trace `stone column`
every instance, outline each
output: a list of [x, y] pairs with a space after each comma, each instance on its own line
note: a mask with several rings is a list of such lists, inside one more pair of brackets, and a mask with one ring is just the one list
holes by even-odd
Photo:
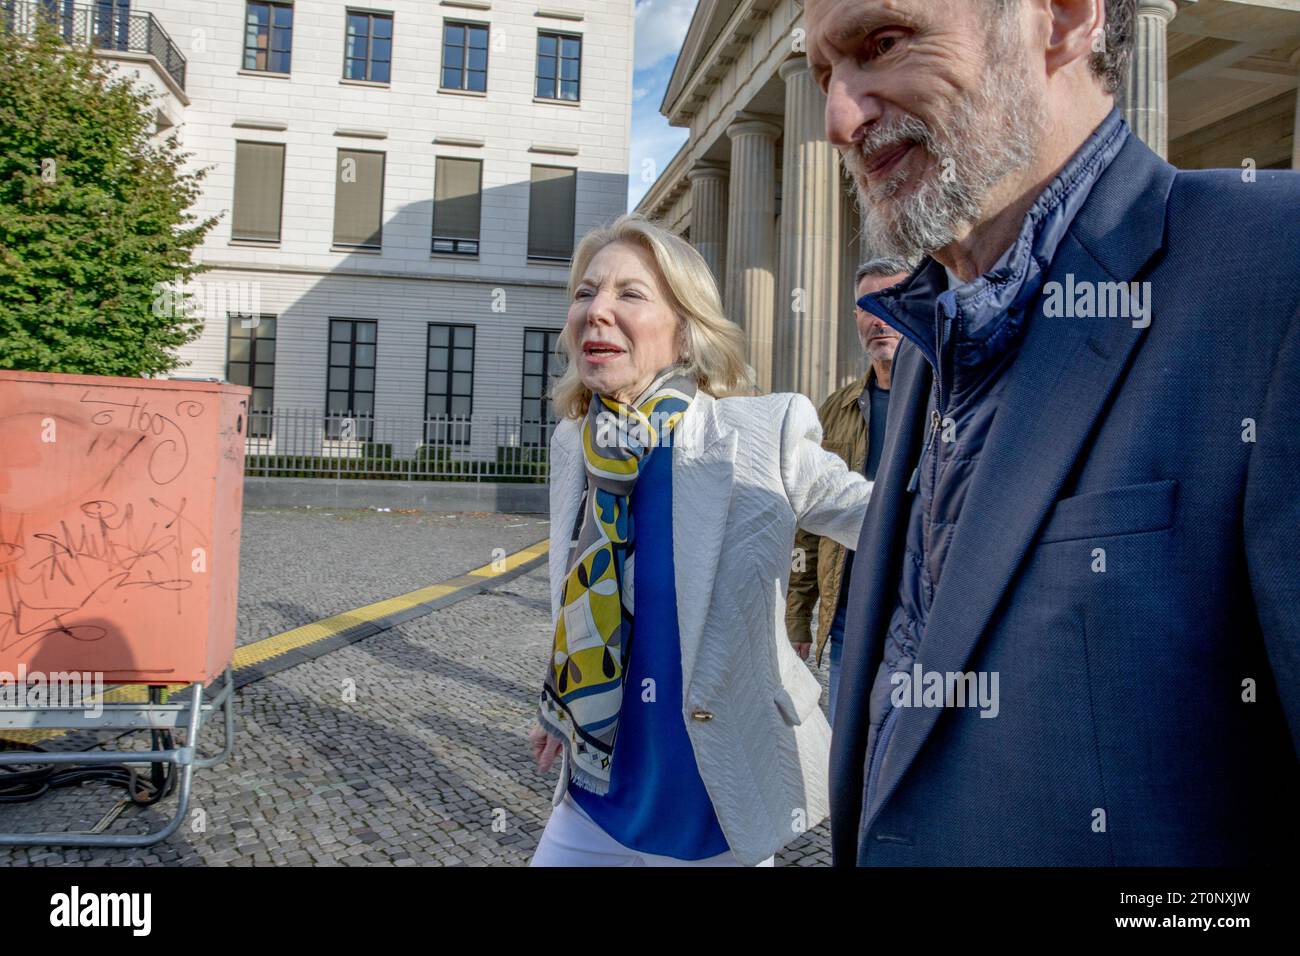
[[724, 301], [728, 316], [745, 330], [748, 347], [748, 360], [755, 370], [758, 387], [765, 392], [772, 389], [773, 315], [776, 267], [775, 207], [776, 203], [776, 159], [775, 144], [782, 131], [779, 125], [741, 113], [727, 129], [731, 144], [731, 167], [727, 233], [727, 266]]
[[854, 309], [856, 303], [854, 275], [863, 258], [860, 243], [860, 214], [857, 207], [856, 186], [843, 180], [840, 184], [842, 233], [840, 269], [840, 303], [838, 311], [838, 343], [837, 347], [836, 388], [847, 384], [860, 376], [865, 369], [867, 360], [858, 333]]
[[1124, 117], [1133, 130], [1149, 147], [1163, 158], [1167, 156], [1167, 26], [1178, 10], [1173, 0], [1139, 0], [1133, 54], [1124, 90], [1123, 103]]
[[719, 287], [720, 294], [724, 292], [728, 200], [727, 169], [717, 164], [700, 164], [688, 173], [691, 192], [691, 241], [709, 266]]
[[[1292, 160], [1291, 169], [1300, 171], [1300, 87], [1298, 87], [1296, 106], [1293, 123], [1293, 133]], [[1300, 73], [1300, 48], [1289, 57], [1290, 62]]]
[[774, 389], [802, 392], [817, 404], [833, 390], [837, 368], [839, 281], [842, 235], [839, 155], [825, 138], [824, 120], [825, 98], [810, 76], [805, 56], [784, 61], [778, 71], [786, 84], [780, 253], [776, 306]]

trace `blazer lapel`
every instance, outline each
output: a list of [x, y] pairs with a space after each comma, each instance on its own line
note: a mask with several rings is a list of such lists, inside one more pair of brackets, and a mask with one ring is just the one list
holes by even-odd
[[[1007, 373], [1010, 378], [956, 526], [917, 659], [922, 671], [962, 672], [1002, 600], [1039, 527], [1059, 493], [1145, 330], [1122, 317], [1072, 318], [1043, 316], [1040, 296], [1019, 353]], [[1175, 171], [1132, 137], [1097, 183], [1059, 247], [1046, 281], [1081, 284], [1132, 280], [1161, 245], [1166, 203]], [[920, 707], [900, 710], [865, 825], [869, 827], [913, 760], [941, 714], [942, 708]]]
[[673, 551], [684, 690], [688, 686], [711, 598], [729, 510], [738, 437], [736, 431], [723, 429], [718, 420], [715, 398], [703, 392], [699, 392], [679, 423], [672, 441], [672, 488]]
[[883, 635], [896, 598], [904, 534], [913, 495], [906, 490], [923, 438], [926, 407], [932, 381], [928, 366], [918, 349], [904, 338], [894, 363], [885, 443], [852, 566], [848, 592], [844, 642], [839, 678], [837, 718], [832, 735], [831, 779], [837, 782], [831, 793], [834, 852], [839, 863], [856, 861], [857, 822], [860, 816], [868, 716], [866, 706], [880, 656]]

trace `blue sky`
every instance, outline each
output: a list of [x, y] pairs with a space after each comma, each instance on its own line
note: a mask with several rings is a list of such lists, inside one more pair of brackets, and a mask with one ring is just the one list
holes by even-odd
[[635, 0], [635, 36], [628, 208], [633, 208], [688, 137], [689, 130], [670, 127], [658, 110], [679, 51], [686, 34], [697, 0]]

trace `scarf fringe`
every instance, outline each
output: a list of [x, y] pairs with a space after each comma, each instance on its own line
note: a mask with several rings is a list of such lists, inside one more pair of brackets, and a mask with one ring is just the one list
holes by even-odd
[[571, 759], [568, 765], [570, 769], [570, 783], [575, 784], [583, 789], [595, 794], [603, 796], [608, 792], [609, 782], [593, 776], [581, 767], [576, 766]]

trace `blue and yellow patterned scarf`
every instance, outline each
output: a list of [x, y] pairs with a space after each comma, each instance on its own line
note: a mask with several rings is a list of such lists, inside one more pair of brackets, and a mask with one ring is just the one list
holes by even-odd
[[588, 481], [570, 550], [562, 603], [540, 704], [542, 726], [565, 743], [573, 783], [597, 794], [607, 793], [633, 628], [633, 556], [636, 530], [629, 503], [638, 475], [656, 448], [669, 445], [670, 435], [696, 394], [696, 382], [677, 365], [663, 370], [632, 405], [602, 396], [593, 396], [582, 428], [582, 443]]

